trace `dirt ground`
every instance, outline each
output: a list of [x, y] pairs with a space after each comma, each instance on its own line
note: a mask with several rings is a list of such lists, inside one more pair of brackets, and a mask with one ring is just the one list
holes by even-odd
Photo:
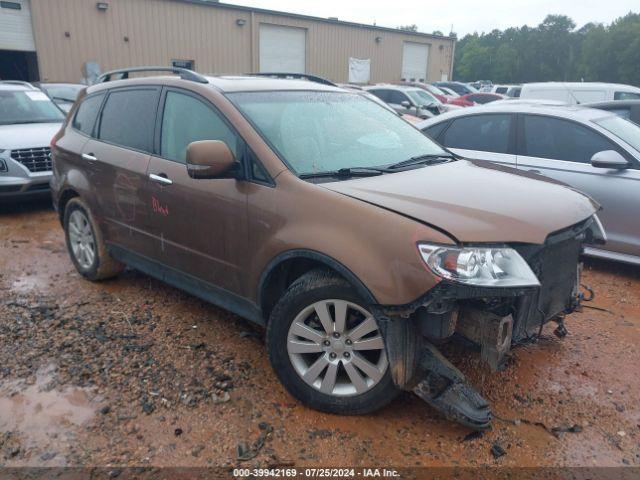
[[[311, 411], [286, 393], [269, 366], [262, 331], [242, 319], [132, 270], [111, 281], [93, 284], [81, 278], [70, 263], [56, 215], [45, 202], [24, 207], [0, 207], [0, 466], [132, 466], [372, 466], [639, 466], [640, 458], [640, 268], [588, 260], [584, 279], [597, 293], [591, 307], [567, 318], [568, 336], [562, 340], [553, 335], [553, 326], [546, 327], [539, 342], [516, 349], [506, 370], [491, 375], [474, 355], [451, 347], [454, 360], [491, 403], [497, 418], [491, 430], [479, 435], [447, 421], [412, 394], [404, 394], [380, 412], [362, 417], [339, 417]], [[506, 453], [498, 457], [496, 444]]]

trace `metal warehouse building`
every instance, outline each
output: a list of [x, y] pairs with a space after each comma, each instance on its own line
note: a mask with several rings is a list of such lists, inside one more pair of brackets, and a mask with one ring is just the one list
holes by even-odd
[[78, 82], [83, 79], [88, 67], [91, 71], [143, 65], [184, 66], [212, 74], [234, 74], [252, 72], [291, 72], [317, 74], [338, 82], [390, 82], [404, 79], [443, 80], [451, 77], [455, 38], [402, 31], [396, 29], [259, 9], [201, 0], [1, 0], [0, 5], [0, 79], [11, 79]]

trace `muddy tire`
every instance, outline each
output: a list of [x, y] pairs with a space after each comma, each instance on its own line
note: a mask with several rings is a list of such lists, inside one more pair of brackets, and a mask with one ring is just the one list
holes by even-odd
[[275, 306], [271, 314], [267, 330], [267, 343], [270, 361], [281, 382], [292, 395], [312, 408], [329, 413], [352, 415], [369, 413], [379, 409], [392, 401], [399, 392], [393, 383], [380, 331], [374, 317], [368, 310], [366, 304], [347, 281], [326, 270], [314, 270], [297, 279], [288, 289]]
[[68, 202], [65, 207], [63, 223], [67, 248], [72, 261], [78, 272], [89, 280], [96, 281], [110, 278], [116, 276], [124, 269], [124, 265], [116, 261], [109, 255], [100, 230], [87, 204], [80, 197], [75, 197]]

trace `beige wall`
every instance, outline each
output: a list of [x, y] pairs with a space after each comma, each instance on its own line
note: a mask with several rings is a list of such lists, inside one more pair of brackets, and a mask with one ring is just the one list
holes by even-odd
[[[297, 17], [206, 6], [171, 0], [108, 0], [109, 7], [106, 12], [97, 11], [96, 0], [31, 0], [34, 30], [41, 79], [51, 81], [80, 81], [84, 61], [97, 61], [103, 71], [122, 67], [146, 65], [169, 65], [172, 59], [195, 60], [195, 68], [202, 73], [220, 74], [258, 71], [259, 51], [259, 24], [264, 23], [301, 27], [307, 29], [307, 72], [323, 76], [337, 82], [348, 81], [348, 57], [371, 58], [371, 82], [400, 81], [403, 41], [430, 44], [428, 75], [430, 81], [439, 81], [443, 73], [450, 76], [452, 62], [453, 40], [313, 20]], [[243, 27], [236, 25], [237, 19], [247, 20]]]

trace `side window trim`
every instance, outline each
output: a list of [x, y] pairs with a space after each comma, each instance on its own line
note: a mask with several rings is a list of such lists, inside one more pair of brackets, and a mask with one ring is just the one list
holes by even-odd
[[[101, 90], [101, 91], [85, 96], [73, 115], [73, 119], [70, 123], [73, 130], [78, 133], [88, 138], [97, 139], [97, 127], [101, 118], [102, 114], [102, 110], [105, 104], [105, 101], [108, 96], [109, 91]], [[98, 108], [98, 112], [94, 121], [90, 135], [82, 131], [75, 126], [76, 118], [81, 107], [84, 102], [88, 99], [94, 97], [101, 96], [103, 97]]]
[[154, 148], [154, 141], [156, 134], [156, 122], [154, 122], [154, 131], [152, 135], [151, 146], [150, 151], [145, 151], [128, 146], [114, 143], [99, 138], [104, 109], [110, 95], [115, 92], [138, 90], [155, 90], [156, 96], [155, 114], [157, 119], [161, 89], [161, 87], [157, 85], [137, 85], [135, 86], [130, 86], [118, 87], [108, 90], [102, 103], [98, 117], [94, 129], [95, 140], [111, 145], [145, 154], [152, 155]]

